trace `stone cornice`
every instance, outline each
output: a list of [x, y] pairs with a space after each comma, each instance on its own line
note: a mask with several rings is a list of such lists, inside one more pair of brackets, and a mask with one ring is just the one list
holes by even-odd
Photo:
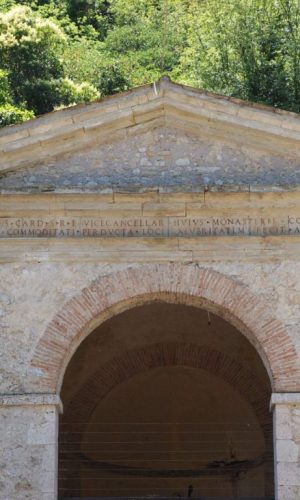
[[254, 105], [240, 100], [217, 95], [196, 89], [178, 85], [163, 77], [157, 84], [137, 88], [125, 93], [107, 98], [100, 102], [76, 106], [45, 115], [18, 126], [8, 127], [0, 131], [0, 171], [4, 172], [31, 165], [62, 154], [68, 153], [94, 145], [140, 133], [156, 125], [169, 125], [203, 135], [213, 136], [217, 135], [222, 138], [234, 142], [292, 158], [300, 158], [300, 119], [299, 115], [263, 106]]
[[230, 262], [238, 260], [255, 262], [288, 260], [300, 261], [300, 197], [297, 191], [256, 192], [248, 191], [233, 192], [165, 193], [151, 191], [142, 193], [70, 194], [7, 194], [0, 197], [0, 263], [62, 261], [117, 262], [166, 261], [170, 260], [188, 262], [211, 261], [212, 255], [215, 261]]
[[212, 237], [192, 238], [124, 238], [120, 239], [116, 238], [83, 238], [74, 240], [73, 238], [12, 238], [0, 240], [0, 265], [19, 262], [24, 263], [34, 263], [61, 262], [70, 264], [79, 263], [132, 264], [152, 262], [166, 263], [164, 262], [205, 263], [218, 262], [223, 264], [240, 262], [253, 263], [300, 262], [300, 238], [292, 236], [275, 237], [233, 237], [211, 236]]
[[271, 397], [270, 404], [270, 411], [272, 411], [273, 410], [275, 406], [279, 405], [296, 406], [300, 407], [300, 393], [273, 393]]
[[35, 393], [31, 394], [18, 394], [6, 395], [0, 394], [0, 407], [22, 407], [45, 406], [52, 406], [57, 407], [59, 412], [62, 413], [63, 409], [62, 403], [60, 397], [55, 394], [42, 394]]

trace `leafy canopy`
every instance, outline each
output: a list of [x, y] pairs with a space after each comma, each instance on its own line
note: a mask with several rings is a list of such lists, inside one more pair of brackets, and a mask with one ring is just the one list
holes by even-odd
[[163, 74], [168, 74], [175, 81], [217, 92], [300, 112], [300, 0], [185, 0], [0, 0], [0, 105], [8, 105], [38, 114], [50, 111], [56, 107], [90, 100], [156, 80]]

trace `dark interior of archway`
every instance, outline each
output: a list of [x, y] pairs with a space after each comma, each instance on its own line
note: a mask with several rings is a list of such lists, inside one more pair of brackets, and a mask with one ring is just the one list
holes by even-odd
[[87, 337], [77, 350], [67, 368], [61, 393], [64, 409], [60, 424], [59, 449], [59, 498], [95, 499], [113, 497], [188, 497], [206, 499], [272, 499], [274, 494], [272, 432], [272, 420], [269, 410], [271, 389], [269, 377], [257, 352], [245, 337], [230, 324], [216, 315], [195, 307], [156, 302], [128, 310], [106, 321]]

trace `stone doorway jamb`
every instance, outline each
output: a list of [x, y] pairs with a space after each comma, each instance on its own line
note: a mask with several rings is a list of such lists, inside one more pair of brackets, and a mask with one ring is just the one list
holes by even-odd
[[300, 471], [299, 467], [300, 451], [300, 393], [273, 393], [270, 402], [270, 408], [273, 413], [274, 464], [276, 500], [295, 500], [300, 498]]
[[48, 394], [23, 394], [21, 395], [0, 395], [0, 422], [4, 430], [0, 436], [0, 446], [5, 452], [6, 461], [0, 459], [1, 478], [0, 485], [0, 497], [4, 500], [57, 500], [58, 454], [58, 416], [62, 409], [62, 405], [59, 396]]

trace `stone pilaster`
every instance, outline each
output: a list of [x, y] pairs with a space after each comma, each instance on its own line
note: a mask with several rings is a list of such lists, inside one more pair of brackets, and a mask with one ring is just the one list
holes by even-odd
[[300, 498], [300, 393], [273, 393], [271, 400], [271, 408], [273, 412], [274, 426], [274, 446], [275, 468], [275, 478], [276, 500], [294, 500]]
[[32, 394], [24, 395], [0, 395], [0, 447], [1, 451], [0, 460], [0, 500], [53, 500], [57, 499], [58, 414], [61, 409], [60, 398], [54, 395]]

